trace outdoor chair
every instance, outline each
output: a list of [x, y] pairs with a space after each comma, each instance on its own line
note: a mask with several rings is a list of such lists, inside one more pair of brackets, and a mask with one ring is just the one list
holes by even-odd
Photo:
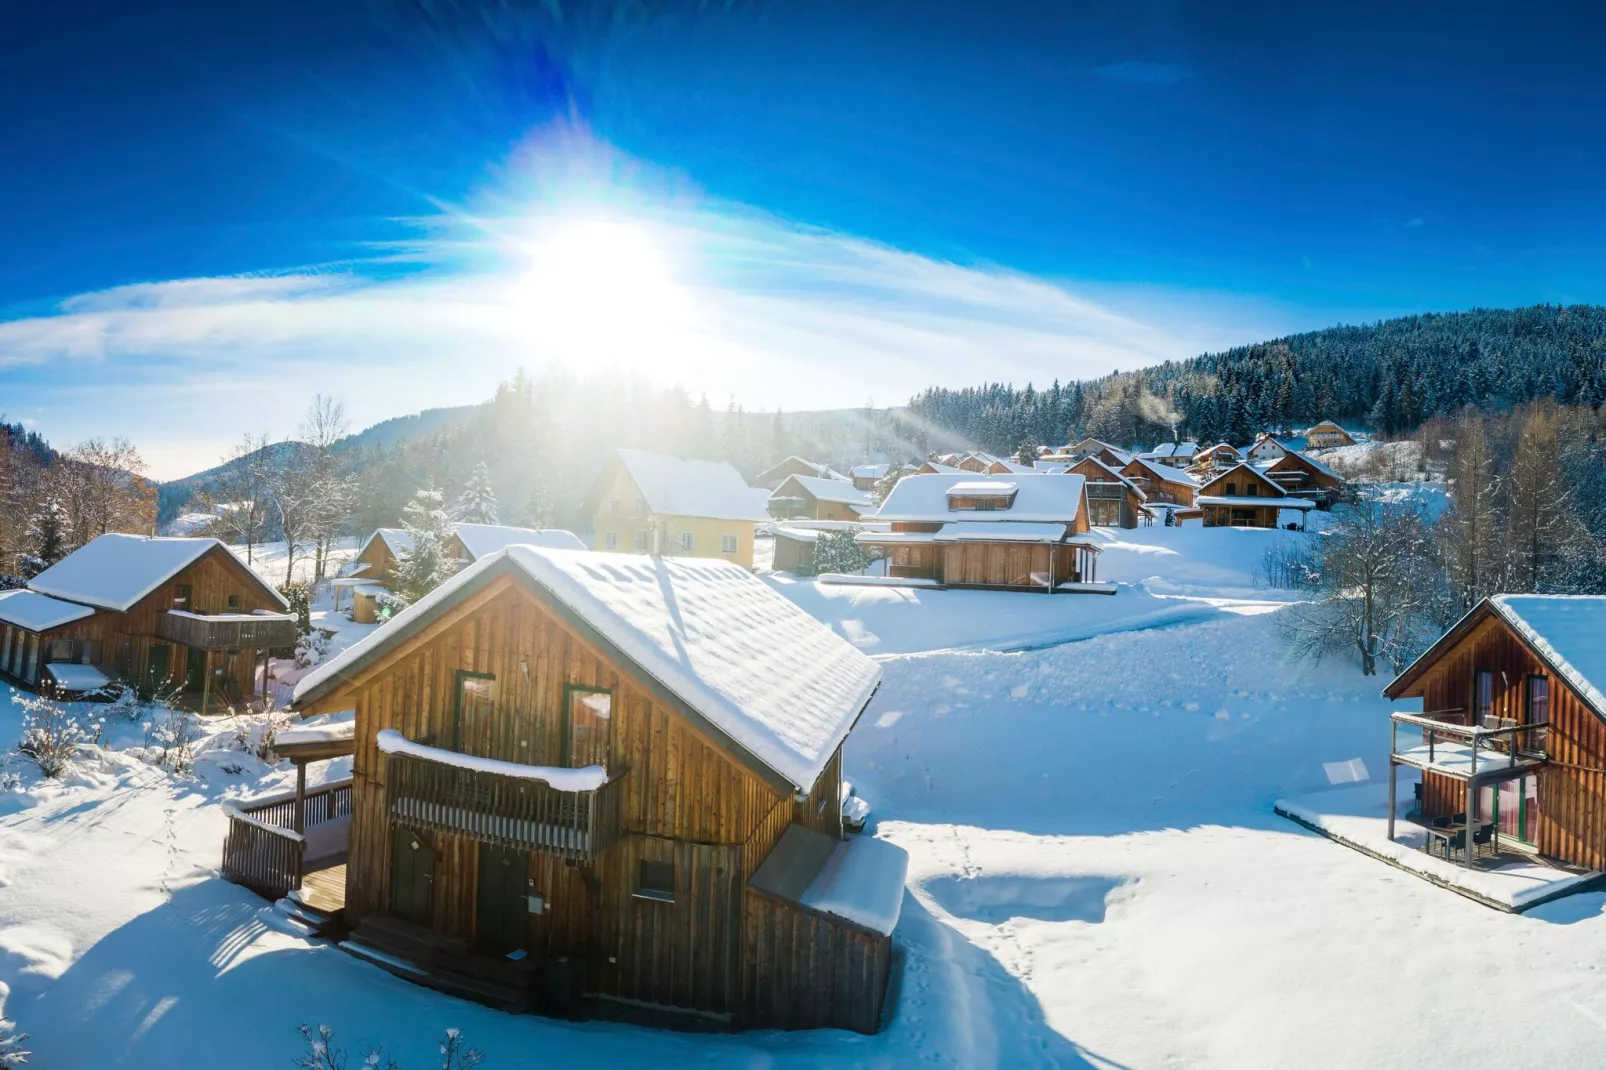
[[1494, 856], [1493, 842], [1495, 827], [1494, 823], [1490, 822], [1481, 826], [1475, 830], [1473, 834], [1474, 854], [1484, 853]]
[[1446, 840], [1446, 861], [1452, 860], [1457, 852], [1464, 852], [1466, 843], [1466, 830], [1462, 829]]

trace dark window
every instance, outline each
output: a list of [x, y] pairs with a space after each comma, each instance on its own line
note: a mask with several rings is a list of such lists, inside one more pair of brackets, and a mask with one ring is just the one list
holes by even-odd
[[1258, 484], [1248, 483], [1245, 485], [1244, 492], [1245, 496], [1252, 497], [1258, 496], [1259, 488]]
[[227, 596], [226, 604], [228, 609], [233, 610], [237, 610], [240, 605], [239, 595], [235, 594], [231, 594]]
[[52, 639], [47, 660], [53, 662], [70, 662], [74, 660], [74, 641], [70, 639]]
[[1474, 702], [1475, 725], [1486, 725], [1493, 714], [1492, 671], [1479, 669], [1475, 671]]
[[175, 585], [172, 609], [183, 610], [187, 611], [191, 609], [192, 588], [189, 584], [179, 584]]
[[669, 903], [675, 902], [675, 875], [673, 863], [647, 860], [641, 860], [639, 864], [638, 887], [633, 894], [637, 898]]

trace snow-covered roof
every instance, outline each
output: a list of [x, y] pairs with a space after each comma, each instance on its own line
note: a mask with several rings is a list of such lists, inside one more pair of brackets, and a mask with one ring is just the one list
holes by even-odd
[[[124, 613], [213, 548], [225, 549], [218, 540], [209, 538], [162, 538], [113, 533], [97, 537], [31, 579], [29, 588], [40, 593]], [[240, 571], [283, 608], [289, 609], [283, 597], [242, 564]]]
[[55, 681], [59, 688], [71, 692], [93, 692], [108, 687], [113, 681], [101, 671], [92, 665], [53, 662], [46, 664], [45, 669]]
[[404, 528], [379, 527], [373, 532], [358, 550], [358, 557], [362, 556], [375, 539], [380, 540], [394, 557], [412, 549], [412, 537]]
[[932, 534], [931, 541], [940, 542], [985, 541], [1010, 541], [1056, 543], [1062, 540], [1067, 533], [1067, 526], [1063, 523], [1031, 522], [1003, 524], [960, 521], [945, 524], [938, 532]]
[[790, 824], [749, 881], [753, 887], [763, 893], [842, 920], [858, 928], [889, 936], [899, 920], [908, 866], [908, 851], [890, 842], [861, 834], [841, 841], [798, 824]]
[[[1146, 500], [1147, 496], [1145, 492], [1126, 476], [1101, 460], [1096, 456], [1089, 456], [1078, 463], [1094, 465], [1103, 473], [1107, 475], [1110, 479], [1098, 479], [1094, 481], [1111, 482], [1119, 482], [1126, 485], [1142, 501]], [[1087, 473], [1080, 473], [1085, 477]]]
[[1269, 497], [1279, 497], [1286, 494], [1286, 490], [1261, 471], [1247, 463], [1240, 461], [1232, 467], [1215, 474], [1205, 481], [1202, 486], [1207, 489], [1232, 479], [1241, 471], [1256, 480], [1260, 485], [1276, 492]]
[[847, 478], [826, 464], [812, 461], [797, 455], [791, 455], [760, 473], [757, 478], [762, 480], [770, 476], [777, 469], [795, 462], [808, 468], [816, 477], [842, 480]]
[[1008, 497], [1018, 492], [1018, 485], [1011, 481], [988, 481], [963, 481], [952, 484], [947, 490], [948, 496], [973, 497]]
[[857, 488], [850, 482], [834, 479], [806, 476], [792, 475], [782, 482], [771, 497], [784, 497], [782, 492], [787, 486], [795, 484], [818, 500], [867, 507], [873, 503], [869, 492]]
[[355, 719], [294, 728], [278, 732], [275, 737], [275, 745], [291, 747], [305, 745], [330, 744], [354, 740]]
[[1059, 461], [1061, 462], [1039, 460], [1033, 464], [1033, 470], [1040, 472], [1053, 473], [1063, 473], [1069, 466], [1067, 462]]
[[1138, 457], [1133, 461], [1149, 470], [1155, 477], [1164, 481], [1184, 485], [1198, 486], [1198, 480], [1192, 475], [1181, 469], [1161, 464], [1143, 457]]
[[[1307, 453], [1293, 449], [1285, 444], [1279, 442], [1278, 445], [1284, 450], [1284, 456], [1292, 456], [1297, 461], [1302, 462], [1323, 475], [1339, 480], [1344, 479], [1339, 473]], [[1283, 458], [1279, 457], [1279, 461]]]
[[0, 590], [0, 621], [33, 632], [43, 632], [93, 615], [94, 609], [87, 606], [60, 600], [29, 590]]
[[1500, 594], [1488, 599], [1493, 610], [1524, 637], [1541, 657], [1553, 667], [1601, 716], [1606, 717], [1606, 646], [1606, 596], [1532, 595]]
[[574, 768], [539, 766], [487, 758], [430, 746], [409, 740], [401, 732], [386, 728], [376, 733], [376, 745], [381, 752], [392, 755], [399, 754], [475, 772], [523, 780], [538, 780], [561, 792], [595, 791], [608, 781], [606, 769], [599, 765]]
[[1002, 466], [1006, 471], [1011, 473], [1020, 472], [1031, 472], [1036, 470], [1036, 465], [1024, 465], [1008, 459], [997, 459], [992, 462], [993, 465]]
[[644, 676], [657, 681], [717, 735], [724, 734], [740, 757], [744, 754], [800, 791], [810, 788], [881, 681], [879, 666], [745, 569], [724, 561], [513, 546], [474, 563], [400, 614], [395, 620], [306, 676], [294, 690], [299, 705], [358, 672], [375, 656], [433, 620], [435, 613], [472, 591], [490, 568], [506, 569], [590, 628]]
[[935, 461], [927, 461], [923, 463], [937, 470], [937, 474], [957, 474], [966, 471], [955, 466], [945, 464]]
[[617, 455], [653, 514], [761, 522], [770, 520], [766, 508], [769, 491], [748, 486], [734, 467], [725, 462], [685, 459], [668, 455], [620, 448]]
[[850, 474], [853, 478], [878, 479], [885, 476], [890, 466], [886, 464], [865, 464], [850, 467]]
[[940, 473], [908, 476], [895, 486], [873, 519], [880, 521], [943, 523], [960, 520], [990, 523], [1031, 522], [1073, 523], [1080, 509], [1085, 485], [1083, 477], [1071, 474], [1025, 473], [1012, 475], [1008, 482], [1017, 487], [1015, 496], [1008, 509], [968, 511], [950, 509], [949, 493], [974, 494], [956, 491], [956, 487], [974, 479], [970, 473], [949, 474]]
[[473, 560], [484, 557], [508, 546], [520, 544], [535, 545], [555, 549], [585, 549], [585, 545], [574, 533], [560, 529], [535, 529], [464, 522], [456, 522], [452, 526], [464, 548]]

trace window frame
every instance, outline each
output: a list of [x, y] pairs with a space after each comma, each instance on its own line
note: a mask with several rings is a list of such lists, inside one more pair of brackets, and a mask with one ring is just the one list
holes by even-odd
[[[464, 753], [461, 748], [461, 738], [464, 689], [464, 681], [470, 679], [496, 681], [496, 676], [492, 673], [477, 672], [458, 669], [454, 674], [454, 692], [451, 749], [454, 753]], [[494, 691], [491, 701], [494, 710]]]
[[609, 531], [604, 533], [604, 543], [603, 548], [607, 550], [613, 550], [617, 549], [617, 541], [618, 539], [617, 532]]
[[722, 534], [720, 537], [720, 549], [722, 553], [729, 554], [735, 554], [739, 552], [739, 537], [734, 534]]
[[[1471, 711], [1471, 722], [1473, 726], [1482, 726], [1484, 718], [1493, 716], [1495, 707], [1493, 681], [1493, 670], [1475, 667], [1472, 682]], [[1488, 704], [1486, 709], [1481, 703], [1482, 684], [1484, 680], [1488, 680]]]
[[683, 552], [694, 553], [696, 548], [695, 543], [695, 532], [689, 530], [680, 532], [680, 544]]
[[[636, 887], [632, 894], [633, 898], [654, 902], [672, 904], [676, 902], [677, 873], [674, 862], [642, 858], [638, 860], [638, 867]], [[649, 867], [659, 870], [649, 880]], [[667, 870], [667, 882], [664, 878], [663, 870]]]
[[572, 752], [573, 706], [575, 694], [607, 694], [610, 700], [608, 754], [604, 767], [609, 768], [612, 764], [612, 721], [614, 706], [614, 689], [595, 685], [565, 683], [563, 687], [563, 701], [561, 721], [559, 765], [564, 768], [571, 768]]

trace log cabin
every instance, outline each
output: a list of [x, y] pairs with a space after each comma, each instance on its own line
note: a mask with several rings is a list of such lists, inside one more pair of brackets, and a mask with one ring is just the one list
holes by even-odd
[[877, 482], [887, 474], [891, 466], [887, 464], [863, 464], [850, 467], [849, 476], [854, 486], [861, 490], [868, 491], [872, 490]]
[[693, 460], [636, 450], [620, 449], [611, 457], [587, 497], [584, 508], [594, 527], [594, 549], [682, 557], [698, 557], [727, 560], [751, 569], [757, 524], [769, 522], [768, 491], [748, 486], [734, 467], [724, 462]]
[[1305, 443], [1307, 448], [1314, 449], [1342, 446], [1355, 445], [1356, 441], [1353, 436], [1333, 421], [1325, 420], [1317, 423], [1305, 432]]
[[841, 744], [879, 686], [880, 667], [741, 567], [728, 562], [513, 547], [474, 564], [299, 683], [293, 705], [305, 716], [354, 709], [351, 815], [342, 916], [353, 935], [342, 947], [402, 976], [510, 1009], [564, 1009], [578, 995], [753, 1027], [878, 1029], [908, 857], [899, 847], [867, 837], [843, 838]]
[[855, 521], [874, 508], [870, 493], [842, 480], [793, 475], [786, 478], [774, 491], [769, 500], [769, 514], [779, 519], [807, 519], [825, 521]]
[[1197, 474], [1204, 476], [1224, 471], [1244, 462], [1244, 453], [1224, 441], [1206, 449], [1197, 452], [1189, 469]]
[[[1394, 839], [1394, 769], [1397, 765], [1419, 770], [1418, 815], [1422, 821], [1465, 814], [1466, 829], [1488, 828], [1497, 853], [1502, 845], [1561, 863], [1598, 871], [1606, 869], [1606, 623], [1606, 596], [1499, 595], [1483, 600], [1383, 690], [1388, 699], [1421, 699], [1422, 711], [1391, 714], [1389, 839]], [[1472, 865], [1470, 851], [1461, 860]]]
[[1118, 470], [1131, 461], [1133, 455], [1128, 451], [1096, 438], [1089, 437], [1056, 451], [1056, 456], [1064, 456], [1073, 460], [1078, 460], [1088, 457], [1096, 457], [1111, 468]]
[[[344, 576], [333, 580], [334, 610], [340, 611], [343, 591], [350, 590], [352, 594], [351, 619], [357, 623], [374, 623], [380, 616], [379, 597], [395, 586], [397, 569], [401, 556], [412, 549], [412, 535], [404, 528], [379, 528], [366, 539]], [[463, 566], [511, 545], [526, 544], [558, 549], [585, 549], [584, 543], [573, 533], [563, 529], [540, 529], [454, 521], [451, 536], [445, 542], [443, 552]]]
[[1313, 501], [1319, 509], [1327, 510], [1344, 497], [1347, 485], [1344, 479], [1339, 473], [1301, 451], [1283, 446], [1280, 453], [1266, 462], [1254, 466], [1291, 495]]
[[91, 541], [32, 578], [26, 592], [12, 592], [0, 605], [0, 672], [26, 688], [52, 681], [67, 691], [88, 691], [90, 666], [109, 682], [128, 681], [146, 692], [175, 693], [178, 704], [205, 712], [228, 706], [241, 707], [258, 698], [259, 670], [271, 650], [294, 647], [297, 639], [296, 621], [283, 597], [214, 538], [158, 538], [110, 533]]
[[1089, 456], [1066, 469], [1068, 473], [1082, 476], [1085, 482], [1090, 525], [1095, 526], [1134, 528], [1139, 525], [1147, 495], [1136, 483], [1094, 456]]
[[1316, 507], [1314, 501], [1289, 495], [1282, 487], [1256, 468], [1246, 463], [1240, 463], [1208, 478], [1198, 490], [1195, 501], [1202, 510], [1204, 526], [1217, 526], [1277, 528], [1282, 510], [1290, 510], [1299, 513], [1301, 528], [1308, 512]]
[[855, 541], [878, 549], [889, 559], [888, 576], [914, 586], [987, 588], [1018, 591], [1115, 593], [1115, 586], [1096, 582], [1097, 542], [1083, 537], [1091, 528], [1084, 477], [1078, 475], [1035, 472], [979, 479], [969, 473], [917, 475], [899, 481], [878, 512], [867, 518], [889, 528], [862, 532]]

